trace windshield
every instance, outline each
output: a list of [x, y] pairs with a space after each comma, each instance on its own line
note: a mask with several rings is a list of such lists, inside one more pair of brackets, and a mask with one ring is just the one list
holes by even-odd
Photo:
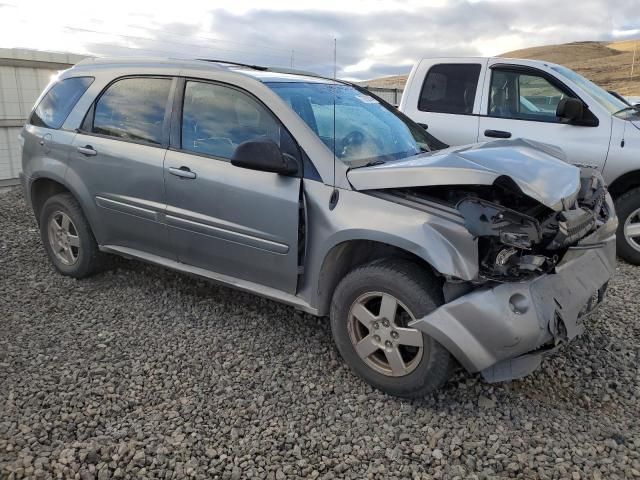
[[[393, 109], [386, 106], [370, 95], [351, 86], [340, 84], [304, 82], [267, 82], [266, 84], [288, 103], [291, 107], [337, 157], [351, 167], [355, 167], [413, 156], [424, 151], [429, 151], [434, 139], [422, 128]], [[335, 120], [334, 117], [334, 97], [335, 99]]]
[[577, 85], [584, 90], [596, 101], [606, 109], [609, 113], [613, 114], [623, 109], [629, 105], [612, 95], [608, 92], [585, 78], [579, 74], [565, 67], [557, 65], [550, 67], [555, 71]]

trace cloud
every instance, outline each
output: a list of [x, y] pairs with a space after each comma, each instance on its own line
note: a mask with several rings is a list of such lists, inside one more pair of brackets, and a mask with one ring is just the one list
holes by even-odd
[[[225, 38], [240, 38], [267, 53], [269, 48], [294, 49], [294, 63], [300, 67], [330, 73], [333, 54], [333, 38], [337, 39], [338, 75], [359, 78], [372, 78], [382, 75], [406, 73], [417, 59], [428, 56], [492, 55], [530, 46], [581, 40], [604, 40], [613, 38], [615, 29], [622, 25], [627, 29], [640, 26], [640, 12], [635, 1], [610, 2], [605, 0], [583, 0], [578, 8], [571, 2], [559, 2], [555, 0], [485, 1], [449, 0], [445, 5], [418, 8], [411, 11], [397, 10], [357, 13], [351, 12], [250, 10], [240, 15], [221, 10], [212, 10], [210, 30], [218, 36]], [[377, 50], [374, 45], [385, 45]], [[251, 57], [259, 63], [260, 58]]]
[[33, 48], [77, 51], [103, 55], [153, 55], [219, 59], [278, 66], [291, 66], [328, 75], [333, 73], [333, 39], [337, 39], [337, 72], [341, 78], [363, 79], [408, 72], [415, 61], [428, 56], [493, 55], [524, 47], [574, 41], [628, 38], [640, 29], [640, 11], [635, 0], [582, 0], [579, 4], [554, 0], [408, 0], [348, 1], [328, 0], [314, 3], [289, 0], [275, 0], [267, 4], [253, 0], [239, 0], [211, 10], [211, 2], [203, 0], [183, 0], [180, 5], [112, 0], [116, 3], [107, 15], [81, 1], [60, 0], [61, 8], [35, 8], [27, 2], [16, 2], [4, 15], [6, 28], [0, 31], [0, 45]]

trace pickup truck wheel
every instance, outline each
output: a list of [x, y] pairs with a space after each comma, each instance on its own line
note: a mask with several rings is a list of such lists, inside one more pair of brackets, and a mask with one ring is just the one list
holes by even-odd
[[414, 320], [420, 318], [437, 308], [443, 301], [436, 281], [422, 267], [403, 259], [386, 259], [356, 268], [345, 276], [336, 288], [331, 305], [331, 324], [333, 336], [340, 354], [353, 371], [371, 385], [389, 394], [405, 397], [420, 397], [441, 387], [449, 377], [455, 363], [448, 351], [432, 338], [408, 325]]
[[628, 262], [635, 265], [640, 265], [640, 188], [635, 188], [620, 196], [615, 202], [616, 210], [619, 220], [619, 224], [617, 234], [617, 252], [619, 256]]
[[63, 274], [77, 278], [84, 278], [94, 273], [101, 264], [102, 257], [89, 225], [82, 211], [80, 206], [72, 195], [67, 193], [63, 193], [51, 197], [45, 203], [42, 209], [40, 219], [40, 229], [43, 245], [50, 259], [57, 270]]

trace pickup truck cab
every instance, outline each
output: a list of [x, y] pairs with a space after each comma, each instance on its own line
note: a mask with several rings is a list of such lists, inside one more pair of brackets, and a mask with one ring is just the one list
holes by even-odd
[[619, 220], [617, 251], [622, 258], [636, 265], [640, 264], [640, 108], [628, 104], [568, 68], [548, 62], [505, 58], [426, 58], [417, 63], [410, 74], [399, 109], [446, 144], [458, 146], [502, 138], [523, 138], [557, 146], [563, 151], [567, 161], [581, 167], [593, 167], [601, 172], [615, 201]]

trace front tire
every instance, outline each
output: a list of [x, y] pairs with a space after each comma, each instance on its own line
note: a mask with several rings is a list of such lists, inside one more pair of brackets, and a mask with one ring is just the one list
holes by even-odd
[[616, 199], [615, 204], [619, 222], [617, 234], [617, 252], [619, 256], [628, 262], [635, 265], [640, 265], [640, 188], [635, 188], [625, 193]]
[[84, 278], [96, 272], [102, 263], [102, 257], [88, 222], [85, 217], [79, 204], [70, 193], [62, 193], [51, 197], [45, 202], [40, 215], [40, 227], [41, 237], [45, 250], [54, 266], [62, 274], [76, 278]]
[[443, 303], [442, 295], [435, 280], [430, 273], [412, 262], [402, 259], [385, 259], [356, 268], [345, 276], [338, 285], [333, 296], [330, 315], [333, 337], [340, 354], [354, 372], [372, 386], [392, 395], [412, 398], [421, 397], [441, 387], [451, 375], [455, 361], [446, 349], [432, 338], [416, 329], [407, 327], [409, 323], [430, 313]]

